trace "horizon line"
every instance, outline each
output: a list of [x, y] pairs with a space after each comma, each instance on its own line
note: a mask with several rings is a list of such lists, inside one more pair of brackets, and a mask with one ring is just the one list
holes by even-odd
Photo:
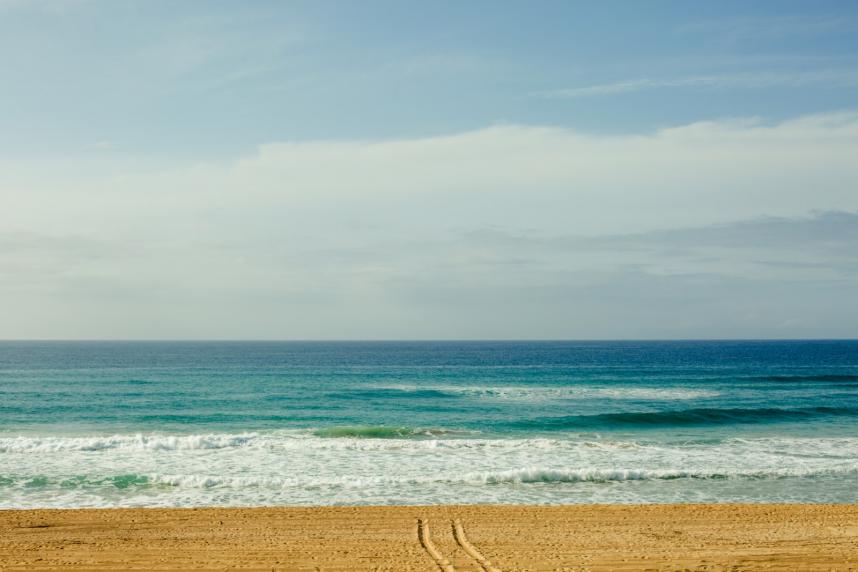
[[787, 342], [832, 341], [858, 341], [858, 337], [758, 338], [707, 338], [682, 337], [678, 338], [410, 338], [396, 339], [382, 338], [360, 339], [338, 338], [269, 338], [122, 338], [112, 339], [90, 338], [32, 338], [24, 339], [0, 338], [0, 343], [21, 342], [61, 342], [96, 343], [113, 342], [122, 343], [262, 343], [467, 343], [580, 342], [772, 342], [776, 341]]

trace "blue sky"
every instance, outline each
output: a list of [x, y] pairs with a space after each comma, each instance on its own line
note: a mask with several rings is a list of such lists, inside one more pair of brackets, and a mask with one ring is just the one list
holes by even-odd
[[0, 293], [4, 338], [458, 338], [857, 337], [858, 236], [858, 6], [853, 2], [186, 2], [102, 0], [0, 0]]
[[705, 119], [761, 115], [771, 120], [853, 107], [858, 91], [858, 7], [852, 2], [505, 2], [502, 9], [495, 2], [170, 2], [6, 0], [0, 4], [0, 47], [4, 86], [1, 95], [0, 135], [5, 152], [67, 153], [106, 142], [130, 153], [200, 155], [251, 151], [262, 142], [289, 140], [423, 136], [476, 129], [499, 123], [551, 125], [598, 132], [638, 132]]

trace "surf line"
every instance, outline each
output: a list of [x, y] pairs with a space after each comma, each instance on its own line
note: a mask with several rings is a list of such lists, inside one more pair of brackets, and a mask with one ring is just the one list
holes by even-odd
[[418, 519], [417, 524], [417, 533], [419, 542], [425, 550], [443, 572], [456, 572], [454, 568], [447, 558], [442, 555], [431, 541], [431, 537], [428, 522], [422, 519]]
[[459, 519], [453, 520], [453, 535], [458, 545], [487, 572], [501, 572], [499, 569], [494, 567], [489, 560], [482, 555], [474, 545], [470, 543], [465, 534], [463, 526]]

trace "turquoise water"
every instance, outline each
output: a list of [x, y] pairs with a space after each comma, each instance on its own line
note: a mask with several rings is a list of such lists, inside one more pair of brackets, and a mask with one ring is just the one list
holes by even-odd
[[161, 506], [440, 503], [718, 502], [723, 501], [858, 502], [858, 341], [791, 341], [787, 342], [383, 342], [350, 343], [0, 342], [0, 507]]

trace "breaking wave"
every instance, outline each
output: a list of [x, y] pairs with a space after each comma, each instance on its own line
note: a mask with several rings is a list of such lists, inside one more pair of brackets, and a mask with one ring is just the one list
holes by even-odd
[[493, 399], [530, 401], [590, 399], [670, 401], [712, 398], [721, 395], [718, 391], [708, 389], [671, 387], [639, 387], [626, 385], [610, 386], [582, 386], [554, 387], [518, 385], [435, 385], [397, 384], [377, 386], [371, 390], [363, 389], [353, 393], [361, 397], [381, 397], [414, 398], [441, 397], [445, 398], [462, 397]]
[[24, 436], [0, 438], [0, 453], [47, 453], [65, 451], [93, 452], [117, 449], [148, 451], [198, 450], [232, 448], [246, 446], [260, 436], [256, 433], [241, 434], [162, 435], [150, 434], [121, 435], [86, 437], [24, 437]]
[[413, 437], [436, 437], [451, 434], [456, 432], [450, 430], [440, 429], [431, 429], [404, 427], [374, 426], [336, 426], [316, 430], [312, 434], [318, 437], [329, 438], [385, 439], [397, 439]]
[[77, 475], [57, 477], [39, 476], [0, 476], [0, 487], [53, 488], [69, 489], [82, 488], [112, 488], [117, 489], [144, 488], [211, 489], [244, 489], [251, 488], [274, 489], [362, 488], [398, 485], [417, 486], [433, 484], [472, 485], [602, 483], [633, 481], [689, 479], [781, 479], [785, 478], [858, 475], [858, 465], [840, 467], [743, 469], [739, 468], [713, 470], [669, 468], [665, 469], [603, 468], [584, 468], [572, 469], [541, 467], [525, 467], [506, 470], [478, 471], [453, 474], [440, 473], [426, 476], [398, 476], [394, 475], [309, 477], [289, 476], [224, 476], [193, 474], [163, 474]]

